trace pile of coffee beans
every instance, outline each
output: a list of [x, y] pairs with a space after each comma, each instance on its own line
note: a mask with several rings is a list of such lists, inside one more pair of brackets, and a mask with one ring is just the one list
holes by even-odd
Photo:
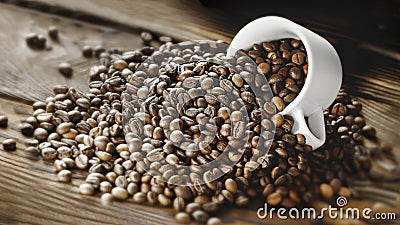
[[[273, 143], [265, 161], [257, 175], [259, 178], [259, 183], [262, 187], [261, 194], [266, 198], [266, 202], [270, 205], [280, 205], [288, 208], [301, 205], [310, 205], [314, 199], [321, 198], [335, 204], [334, 200], [339, 196], [350, 197], [351, 193], [346, 180], [354, 176], [361, 177], [366, 177], [371, 167], [371, 161], [369, 157], [369, 151], [364, 147], [363, 142], [364, 137], [376, 139], [374, 129], [365, 124], [365, 120], [360, 114], [361, 108], [361, 104], [350, 96], [342, 89], [339, 93], [333, 104], [324, 112], [326, 124], [327, 135], [325, 144], [315, 151], [311, 151], [310, 147], [304, 144], [305, 140], [304, 136], [300, 134], [291, 135], [290, 130], [293, 125], [293, 120], [286, 118], [280, 118], [281, 123], [277, 124], [277, 129], [274, 143]], [[283, 135], [279, 136], [280, 128], [283, 128]]]
[[254, 60], [257, 64], [257, 71], [262, 74], [267, 78], [272, 90], [274, 94], [273, 102], [276, 104], [278, 111], [283, 111], [284, 108], [293, 101], [300, 92], [305, 82], [308, 71], [308, 59], [305, 47], [300, 40], [292, 39], [284, 39], [282, 40], [267, 42], [263, 42], [259, 44], [253, 44], [252, 48], [246, 51], [245, 50], [241, 50]]
[[[44, 159], [53, 161], [60, 182], [70, 182], [73, 169], [85, 170], [89, 172], [84, 183], [78, 188], [82, 195], [102, 194], [101, 198], [102, 204], [109, 204], [116, 200], [125, 200], [129, 198], [136, 203], [145, 203], [171, 207], [176, 211], [175, 220], [181, 223], [188, 223], [192, 220], [204, 224], [221, 224], [218, 214], [222, 205], [248, 206], [261, 197], [271, 206], [298, 207], [311, 204], [314, 199], [321, 197], [329, 201], [338, 195], [349, 196], [350, 192], [346, 180], [349, 176], [367, 173], [371, 165], [368, 156], [368, 150], [363, 147], [363, 137], [374, 137], [374, 130], [366, 124], [360, 113], [361, 105], [342, 90], [330, 108], [325, 111], [327, 141], [320, 149], [313, 151], [302, 134], [292, 134], [293, 119], [276, 113], [280, 111], [296, 97], [305, 82], [307, 71], [307, 58], [304, 47], [300, 41], [286, 39], [253, 46], [253, 50], [238, 53], [234, 58], [225, 58], [226, 43], [218, 42], [212, 46], [207, 42], [184, 43], [177, 45], [168, 42], [155, 51], [152, 46], [130, 51], [95, 49], [94, 54], [99, 58], [100, 64], [92, 67], [89, 73], [91, 79], [89, 92], [85, 93], [70, 87], [59, 85], [54, 88], [54, 96], [33, 104], [34, 113], [20, 127], [22, 134], [34, 137], [25, 141], [32, 155], [40, 154]], [[143, 33], [143, 40], [147, 46], [153, 37]], [[218, 167], [205, 166], [216, 161]]]

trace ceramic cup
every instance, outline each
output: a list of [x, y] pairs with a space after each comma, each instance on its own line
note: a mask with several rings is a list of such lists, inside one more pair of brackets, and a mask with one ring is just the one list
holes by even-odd
[[304, 85], [298, 96], [280, 113], [284, 115], [289, 115], [293, 117], [295, 122], [291, 133], [300, 133], [306, 136], [306, 143], [312, 146], [314, 150], [322, 145], [325, 141], [326, 137], [323, 110], [330, 106], [337, 95], [341, 85], [342, 79], [342, 66], [338, 55], [333, 46], [325, 39], [313, 32], [285, 18], [273, 16], [268, 16], [257, 19], [249, 23], [238, 32], [232, 41], [227, 51], [227, 56], [233, 56], [238, 49], [250, 49], [253, 43], [260, 43], [264, 41], [270, 41], [288, 38], [298, 39], [302, 41], [306, 49], [308, 57], [308, 74]]

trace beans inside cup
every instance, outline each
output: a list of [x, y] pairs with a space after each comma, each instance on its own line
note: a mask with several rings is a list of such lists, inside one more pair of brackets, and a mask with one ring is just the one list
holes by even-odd
[[262, 74], [267, 78], [275, 97], [273, 101], [279, 111], [283, 111], [284, 108], [293, 101], [300, 92], [306, 80], [308, 71], [308, 59], [306, 50], [303, 44], [300, 40], [292, 39], [284, 39], [275, 41], [258, 43], [253, 44], [252, 48], [248, 50], [241, 50], [244, 52], [255, 61], [257, 65], [257, 71]]

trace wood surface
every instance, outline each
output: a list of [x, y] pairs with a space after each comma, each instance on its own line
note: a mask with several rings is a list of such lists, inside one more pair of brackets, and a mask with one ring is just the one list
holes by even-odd
[[[369, 124], [377, 128], [379, 140], [393, 146], [395, 157], [400, 161], [400, 136], [398, 132], [400, 113], [399, 62], [400, 58], [398, 38], [393, 32], [392, 19], [397, 16], [390, 13], [384, 17], [374, 11], [365, 12], [366, 16], [374, 16], [376, 24], [357, 18], [345, 13], [338, 17], [332, 12], [321, 12], [312, 8], [306, 8], [302, 11], [295, 7], [282, 11], [276, 6], [252, 9], [236, 7], [220, 8], [206, 8], [197, 1], [141, 1], [73, 0], [65, 1], [42, 0], [38, 1], [6, 1], [0, 5], [0, 114], [6, 114], [10, 120], [8, 129], [0, 128], [0, 142], [6, 138], [12, 137], [16, 139], [18, 150], [14, 152], [5, 152], [0, 146], [0, 224], [174, 224], [171, 209], [135, 204], [131, 202], [117, 202], [107, 207], [101, 205], [98, 196], [90, 197], [78, 195], [78, 185], [83, 182], [85, 174], [78, 171], [73, 172], [74, 176], [72, 184], [62, 184], [57, 182], [56, 175], [51, 163], [40, 158], [32, 157], [25, 152], [24, 137], [18, 131], [18, 124], [32, 112], [29, 104], [36, 100], [42, 100], [52, 94], [51, 89], [55, 84], [67, 84], [86, 91], [89, 79], [87, 72], [91, 65], [97, 63], [95, 59], [86, 59], [81, 56], [80, 47], [86, 44], [93, 46], [100, 44], [106, 47], [120, 47], [125, 50], [138, 48], [141, 44], [140, 31], [147, 29], [155, 33], [172, 36], [177, 40], [204, 39], [221, 39], [228, 42], [241, 27], [252, 19], [262, 16], [279, 14], [295, 21], [322, 35], [334, 44], [341, 56], [344, 67], [344, 85], [352, 95], [358, 97], [363, 104], [363, 112]], [[389, 210], [399, 213], [400, 197], [400, 171], [397, 164], [387, 158], [377, 158], [374, 162], [373, 177], [378, 180], [352, 182], [359, 195], [359, 199], [350, 199], [350, 206], [371, 206], [378, 202], [388, 203]], [[49, 25], [56, 25], [60, 30], [60, 42], [48, 41], [53, 50], [35, 51], [26, 46], [24, 38], [27, 33], [34, 32], [45, 34]], [[288, 221], [276, 220], [258, 220], [255, 209], [230, 209], [221, 213], [224, 221], [233, 224], [283, 224]], [[74, 66], [74, 74], [72, 78], [65, 78], [57, 72], [57, 65], [65, 60]], [[336, 224], [350, 222], [323, 220], [329, 224]], [[350, 221], [356, 224], [367, 224], [375, 221]], [[368, 142], [370, 146], [379, 145], [379, 142]], [[295, 221], [300, 224], [309, 224], [309, 221]], [[352, 30], [352, 23], [359, 25]], [[369, 35], [363, 35], [362, 30], [367, 31]]]

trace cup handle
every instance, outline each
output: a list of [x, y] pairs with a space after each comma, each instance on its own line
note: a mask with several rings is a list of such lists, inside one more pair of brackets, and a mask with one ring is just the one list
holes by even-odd
[[306, 144], [312, 146], [313, 150], [317, 149], [324, 144], [326, 138], [324, 117], [322, 108], [319, 108], [313, 113], [308, 117], [308, 125], [305, 119], [304, 113], [302, 109], [297, 109], [293, 111], [292, 115], [295, 122], [291, 132], [294, 134], [299, 133], [303, 134], [306, 138]]

